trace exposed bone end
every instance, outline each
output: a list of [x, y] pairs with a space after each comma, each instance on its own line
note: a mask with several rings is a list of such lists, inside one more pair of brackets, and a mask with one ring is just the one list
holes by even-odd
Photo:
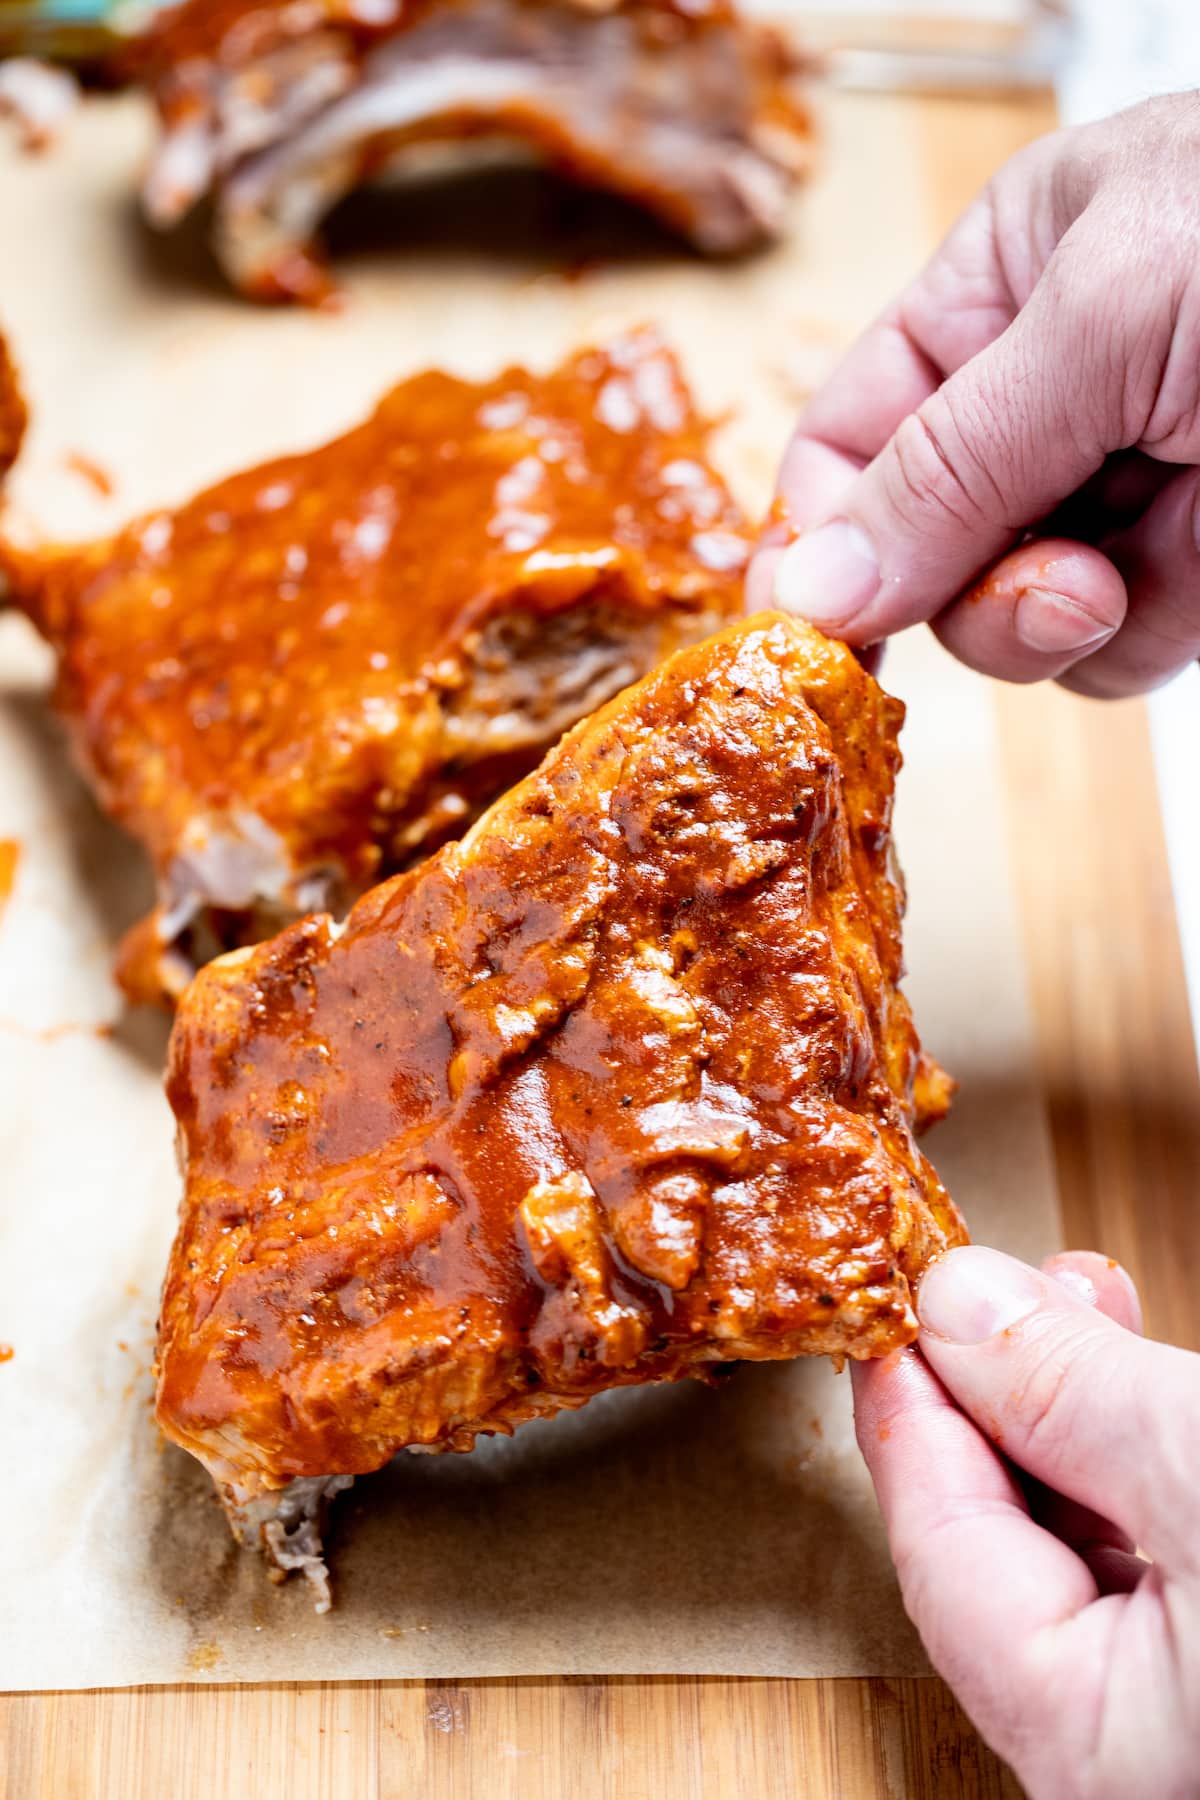
[[142, 187], [142, 204], [147, 221], [156, 229], [164, 230], [176, 224], [207, 190], [215, 172], [216, 148], [207, 119], [188, 120], [165, 134], [148, 168]]
[[31, 153], [53, 146], [81, 99], [77, 81], [66, 71], [29, 57], [13, 57], [0, 63], [0, 113], [9, 115], [17, 126], [22, 147]]
[[[465, 830], [494, 791], [505, 766], [516, 779], [557, 736], [633, 682], [683, 638], [703, 638], [723, 623], [706, 570], [718, 557], [730, 566], [747, 555], [746, 539], [732, 532], [700, 534], [692, 543], [699, 563], [693, 595], [684, 576], [676, 579], [677, 615], [623, 609], [587, 594], [617, 570], [620, 557], [612, 545], [576, 546], [552, 567], [531, 555], [527, 578], [579, 601], [547, 616], [523, 606], [518, 589], [511, 604], [465, 637], [461, 652], [438, 690], [439, 764], [455, 763], [460, 773], [446, 786], [431, 782], [412, 809], [388, 817], [380, 835], [388, 841], [379, 875], [393, 873]], [[306, 913], [342, 915], [362, 888], [332, 859], [298, 868], [283, 838], [251, 810], [193, 818], [161, 883], [157, 907], [128, 931], [117, 954], [117, 981], [130, 1003], [173, 1007], [204, 963], [270, 937]], [[674, 389], [640, 395], [637, 404], [674, 404]], [[639, 361], [643, 383], [655, 364]], [[473, 786], [474, 772], [483, 770], [482, 786]]]
[[218, 819], [193, 820], [161, 887], [159, 905], [125, 934], [117, 957], [116, 976], [121, 989], [132, 1003], [174, 1006], [200, 966], [216, 956], [271, 935], [298, 916], [329, 907], [337, 889], [338, 871], [323, 869], [296, 875], [280, 836], [253, 812], [241, 811]]
[[266, 1556], [271, 1580], [281, 1583], [292, 1572], [301, 1572], [315, 1594], [314, 1609], [317, 1614], [327, 1613], [332, 1607], [332, 1594], [321, 1540], [329, 1504], [337, 1494], [353, 1486], [353, 1475], [339, 1475], [297, 1478], [285, 1488], [239, 1502], [233, 1489], [223, 1489], [222, 1495], [230, 1527], [239, 1543]]

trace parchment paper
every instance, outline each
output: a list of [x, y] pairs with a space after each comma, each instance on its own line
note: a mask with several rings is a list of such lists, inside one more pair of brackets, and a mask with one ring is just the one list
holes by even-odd
[[[142, 908], [149, 890], [138, 852], [93, 808], [43, 704], [50, 660], [19, 619], [0, 619], [0, 837], [20, 842], [15, 888], [0, 923], [0, 1339], [14, 1351], [0, 1366], [0, 1687], [24, 1689], [174, 1681], [566, 1673], [893, 1674], [921, 1672], [924, 1659], [902, 1613], [869, 1486], [852, 1443], [848, 1382], [822, 1363], [742, 1370], [715, 1392], [693, 1384], [617, 1395], [461, 1457], [402, 1458], [341, 1501], [330, 1540], [336, 1610], [317, 1619], [303, 1584], [272, 1589], [257, 1558], [235, 1550], [199, 1466], [156, 1439], [149, 1408], [152, 1319], [179, 1192], [160, 1077], [165, 1023], [123, 1013], [108, 973], [114, 937]], [[349, 305], [336, 317], [256, 311], [223, 293], [194, 238], [164, 250], [139, 232], [130, 200], [147, 124], [136, 101], [91, 101], [58, 151], [37, 162], [0, 152], [0, 309], [35, 406], [35, 436], [12, 488], [21, 515], [45, 532], [90, 531], [277, 449], [313, 441], [357, 418], [391, 379], [431, 362], [482, 375], [514, 357], [545, 365], [574, 342], [652, 315], [664, 322], [707, 405], [742, 413], [722, 436], [722, 459], [750, 505], [763, 502], [801, 390], [905, 273], [927, 242], [918, 169], [888, 132], [886, 103], [842, 102], [831, 118], [828, 173], [802, 202], [788, 247], [744, 267], [703, 268], [609, 205], [579, 201], [531, 175], [366, 205], [344, 227]], [[917, 636], [889, 654], [886, 679], [911, 702], [898, 833], [910, 883], [910, 986], [923, 1036], [963, 1082], [958, 1106], [929, 1146], [978, 1237], [1031, 1257], [1046, 1253], [1058, 1235], [1048, 1140], [1033, 1079], [1030, 1031], [1002, 829], [988, 688]], [[103, 496], [80, 456], [113, 480]]]

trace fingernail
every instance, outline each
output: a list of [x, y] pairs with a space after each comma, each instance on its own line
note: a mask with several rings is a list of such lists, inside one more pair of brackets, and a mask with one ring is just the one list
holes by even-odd
[[1093, 1308], [1097, 1305], [1098, 1291], [1095, 1282], [1082, 1270], [1067, 1264], [1060, 1264], [1052, 1261], [1044, 1266], [1044, 1271], [1060, 1286], [1074, 1298]]
[[1046, 1260], [1042, 1266], [1042, 1272], [1049, 1276], [1075, 1298], [1094, 1308], [1098, 1307], [1111, 1314], [1111, 1308], [1102, 1297], [1102, 1288], [1109, 1291], [1113, 1285], [1120, 1287], [1125, 1299], [1125, 1309], [1133, 1329], [1140, 1332], [1143, 1327], [1143, 1316], [1137, 1287], [1129, 1273], [1116, 1261], [1091, 1252], [1060, 1252]]
[[921, 1281], [916, 1302], [921, 1327], [952, 1343], [975, 1344], [996, 1336], [1036, 1309], [1043, 1296], [1038, 1274], [1012, 1257], [981, 1246], [965, 1246], [950, 1251], [929, 1269]]
[[879, 561], [871, 540], [859, 526], [841, 519], [802, 536], [784, 552], [775, 575], [775, 600], [782, 609], [798, 615], [819, 626], [836, 627], [849, 623], [878, 594], [881, 578]]
[[1040, 653], [1060, 655], [1087, 649], [1111, 636], [1117, 627], [1101, 623], [1085, 612], [1068, 596], [1047, 589], [1027, 588], [1021, 592], [1014, 613], [1014, 628], [1019, 639], [1029, 648]]

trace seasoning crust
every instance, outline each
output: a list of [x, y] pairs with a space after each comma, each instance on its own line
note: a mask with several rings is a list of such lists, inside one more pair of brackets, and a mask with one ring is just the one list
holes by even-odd
[[107, 541], [32, 553], [0, 544], [0, 574], [59, 654], [57, 701], [102, 804], [148, 848], [158, 878], [159, 906], [123, 946], [119, 974], [133, 999], [175, 998], [199, 965], [220, 950], [259, 940], [315, 907], [342, 913], [363, 889], [459, 833], [571, 725], [672, 652], [737, 616], [750, 539], [738, 508], [708, 460], [708, 423], [698, 415], [674, 357], [651, 330], [578, 353], [547, 376], [513, 368], [480, 385], [431, 371], [399, 384], [366, 422], [327, 445], [234, 475], [182, 506], [143, 517]]
[[575, 730], [457, 844], [363, 896], [340, 933], [321, 915], [208, 966], [183, 999], [173, 1032], [169, 1081], [186, 1181], [180, 1225], [162, 1293], [157, 1417], [167, 1434], [205, 1462], [235, 1510], [303, 1481], [372, 1471], [405, 1446], [453, 1449], [620, 1385], [709, 1373], [722, 1362], [813, 1354], [875, 1357], [914, 1338], [913, 1286], [930, 1259], [966, 1236], [959, 1215], [915, 1140], [915, 1128], [946, 1107], [950, 1082], [922, 1053], [900, 988], [902, 895], [893, 870], [889, 830], [902, 710], [843, 648], [795, 620], [764, 614], [683, 652]]

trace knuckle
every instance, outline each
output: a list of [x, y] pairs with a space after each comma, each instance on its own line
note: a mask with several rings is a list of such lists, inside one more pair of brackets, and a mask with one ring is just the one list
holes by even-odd
[[1130, 422], [1129, 373], [1124, 341], [1133, 322], [1129, 311], [1114, 297], [1132, 284], [1120, 266], [1124, 254], [1088, 210], [1065, 235], [1047, 265], [1040, 287], [1034, 325], [1043, 345], [1047, 379], [1055, 384], [1053, 410], [1056, 431], [1061, 432], [1086, 462], [1097, 466], [1107, 454], [1138, 438], [1138, 429]]
[[1171, 205], [1169, 173], [1151, 194], [1144, 181], [1118, 177], [1104, 187], [1061, 240], [1044, 273], [1045, 299], [1055, 336], [1075, 377], [1073, 400], [1078, 427], [1100, 453], [1137, 445], [1172, 459], [1189, 460], [1196, 445], [1198, 407], [1194, 368], [1200, 344], [1200, 311], [1193, 263], [1186, 251], [1200, 230], [1200, 204], [1192, 191], [1181, 205]]
[[1074, 1466], [1086, 1431], [1085, 1413], [1099, 1403], [1105, 1390], [1104, 1365], [1109, 1349], [1107, 1338], [1099, 1334], [1089, 1319], [1064, 1331], [1060, 1325], [1027, 1343], [1024, 1366], [1017, 1371], [1011, 1397], [1011, 1414], [1021, 1442], [1011, 1447], [1022, 1463], [1026, 1458], [1053, 1484], [1056, 1472]]
[[1138, 428], [1137, 445], [1142, 450], [1165, 462], [1188, 462], [1200, 458], [1200, 386], [1194, 373], [1200, 360], [1200, 286], [1194, 281], [1163, 328], [1148, 327], [1130, 364], [1145, 391], [1135, 396], [1129, 429]]
[[1051, 1354], [1038, 1361], [1028, 1373], [1014, 1396], [1026, 1446], [1040, 1464], [1061, 1460], [1065, 1438], [1069, 1438], [1071, 1429], [1070, 1378], [1068, 1367], [1061, 1355]]
[[924, 407], [909, 415], [900, 425], [893, 438], [892, 491], [889, 497], [898, 513], [909, 522], [926, 524], [931, 515], [936, 519], [947, 519], [960, 529], [969, 530], [977, 524], [982, 510], [978, 497], [973, 493], [957, 436], [937, 414], [940, 409]]

